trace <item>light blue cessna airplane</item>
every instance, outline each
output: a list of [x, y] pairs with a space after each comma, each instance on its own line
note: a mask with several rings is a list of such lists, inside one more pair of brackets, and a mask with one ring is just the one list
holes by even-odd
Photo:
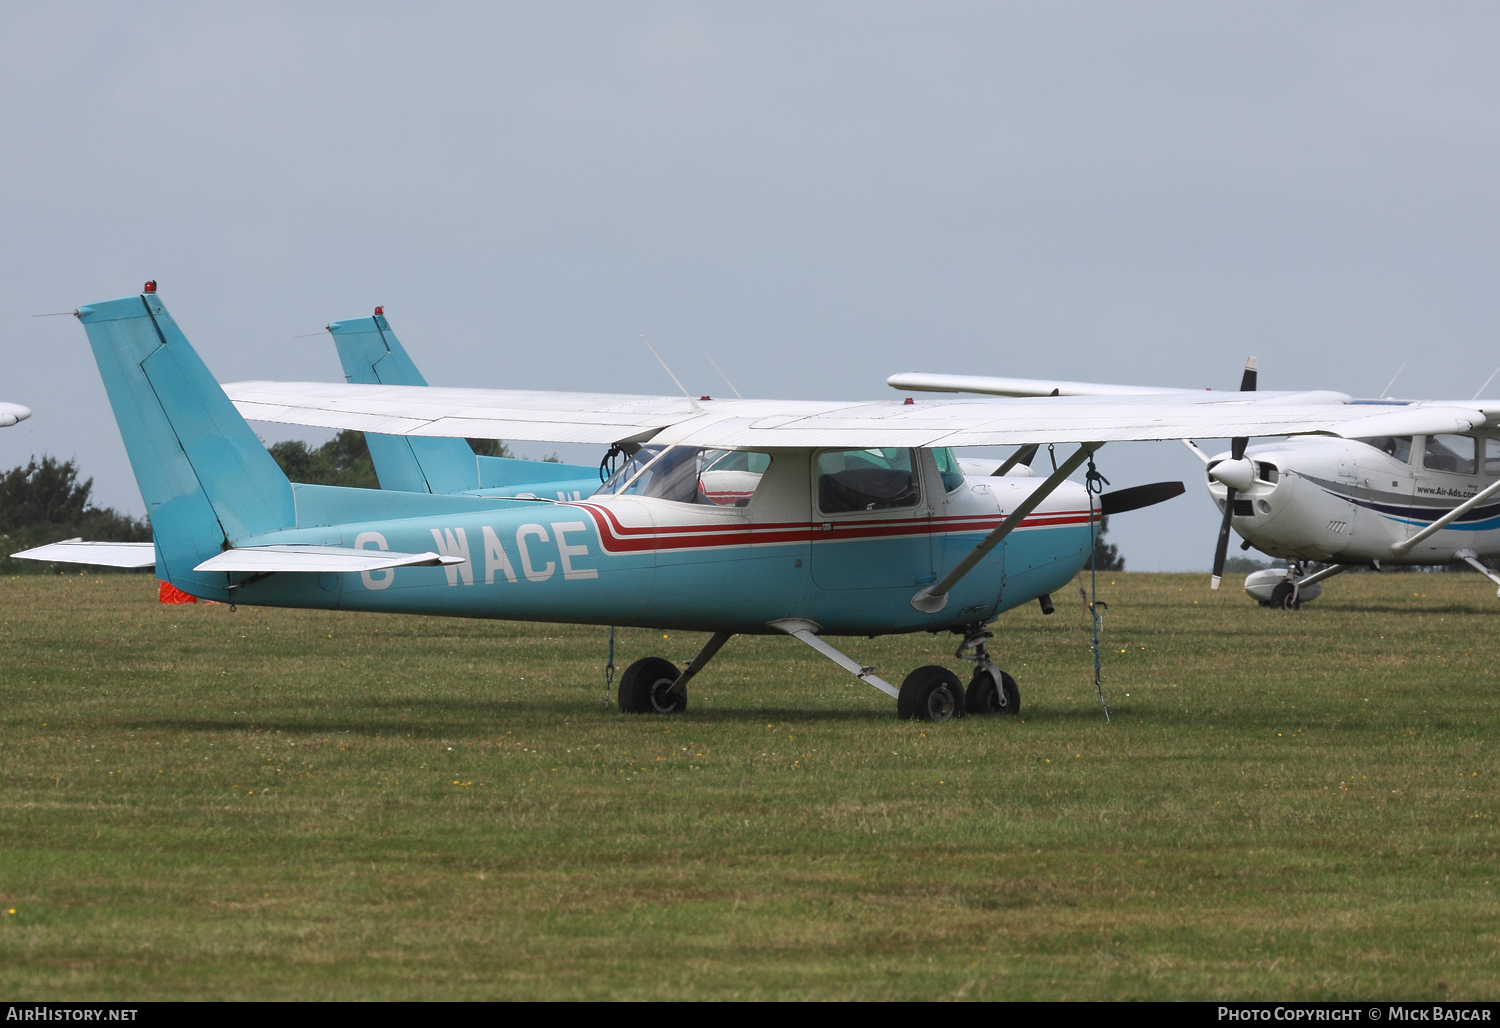
[[[1371, 414], [1333, 394], [1277, 392], [862, 402], [767, 401], [429, 387], [384, 382], [372, 340], [374, 382], [217, 384], [151, 286], [142, 293], [78, 309], [155, 530], [149, 558], [159, 577], [197, 597], [239, 603], [711, 631], [711, 640], [683, 669], [659, 657], [636, 661], [619, 681], [621, 711], [669, 714], [685, 710], [688, 683], [735, 633], [785, 633], [896, 699], [899, 716], [942, 721], [970, 712], [1019, 712], [1017, 685], [988, 656], [988, 626], [1001, 612], [1049, 595], [1086, 565], [1099, 517], [1180, 493], [1176, 482], [1099, 496], [1069, 480], [1105, 441], [1319, 432], [1349, 437], [1467, 430], [1485, 416], [1469, 408], [1432, 406]], [[588, 497], [504, 496], [477, 457], [470, 490], [446, 491], [423, 471], [426, 488], [363, 490], [289, 483], [248, 425], [246, 418], [417, 440], [479, 438], [608, 444], [621, 465]], [[827, 636], [867, 636], [920, 630], [958, 633], [975, 670], [967, 690], [952, 671], [936, 665], [915, 669], [897, 689], [831, 645]], [[951, 447], [1007, 444], [1022, 448], [984, 477], [965, 475]], [[112, 564], [110, 545], [74, 541], [27, 552], [38, 559]], [[1044, 478], [1021, 468], [1043, 444], [1078, 444]], [[426, 450], [410, 447], [411, 463], [426, 468]]]

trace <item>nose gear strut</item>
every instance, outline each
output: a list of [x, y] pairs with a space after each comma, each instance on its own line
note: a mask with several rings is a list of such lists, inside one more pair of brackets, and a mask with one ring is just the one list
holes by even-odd
[[1019, 713], [1020, 705], [1019, 690], [1013, 678], [994, 663], [988, 652], [986, 640], [994, 636], [982, 623], [972, 623], [963, 627], [963, 638], [954, 654], [955, 658], [974, 662], [975, 668], [970, 683], [965, 692], [965, 709], [972, 714], [998, 713], [1014, 715]]

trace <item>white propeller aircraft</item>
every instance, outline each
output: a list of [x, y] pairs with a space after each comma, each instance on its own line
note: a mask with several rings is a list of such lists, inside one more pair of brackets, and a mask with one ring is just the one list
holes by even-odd
[[[895, 699], [901, 717], [943, 721], [970, 712], [1018, 713], [1019, 687], [988, 655], [989, 624], [1003, 611], [1046, 597], [1084, 568], [1111, 498], [1070, 480], [1107, 441], [1321, 433], [1346, 438], [1465, 433], [1485, 424], [1488, 414], [1475, 405], [1359, 405], [1330, 393], [1168, 393], [859, 402], [742, 400], [350, 383], [245, 382], [219, 387], [149, 284], [142, 293], [87, 305], [78, 309], [153, 525], [152, 561], [158, 577], [199, 598], [273, 606], [380, 611], [709, 631], [712, 639], [684, 668], [655, 656], [631, 664], [619, 681], [622, 712], [672, 714], [686, 709], [688, 683], [735, 633], [788, 634]], [[472, 438], [605, 444], [626, 459], [591, 496], [577, 499], [485, 495], [485, 488], [448, 492], [351, 489], [289, 483], [245, 419], [417, 438]], [[936, 664], [914, 670], [898, 689], [829, 643], [828, 636], [868, 636], [912, 631], [953, 632], [976, 669], [967, 690], [953, 672]], [[952, 447], [1069, 444], [1075, 447], [1046, 477], [1011, 477], [1017, 455], [982, 479], [963, 473]], [[101, 563], [85, 543], [68, 542], [28, 552], [37, 559]]]
[[[1186, 438], [1184, 442], [1204, 462], [1208, 492], [1224, 515], [1213, 566], [1212, 588], [1219, 588], [1231, 528], [1243, 538], [1244, 546], [1288, 561], [1289, 568], [1260, 571], [1247, 576], [1245, 591], [1264, 605], [1294, 608], [1320, 594], [1322, 580], [1358, 566], [1469, 564], [1500, 586], [1500, 576], [1480, 563], [1500, 553], [1500, 448], [1500, 401], [1357, 400], [1344, 396], [1341, 402], [1367, 413], [1366, 428], [1381, 425], [1377, 430], [1302, 435], [1251, 447], [1247, 433], [1234, 437], [1229, 451], [1210, 456]], [[900, 389], [1020, 396], [1179, 396], [1184, 390], [975, 376], [904, 374], [890, 377], [889, 384]], [[1476, 417], [1470, 429], [1421, 432], [1394, 427], [1403, 418], [1437, 410], [1470, 409]], [[1210, 394], [1254, 405], [1278, 394], [1256, 392], [1256, 358], [1248, 360], [1239, 394]], [[1330, 565], [1306, 575], [1303, 567], [1312, 561]]]

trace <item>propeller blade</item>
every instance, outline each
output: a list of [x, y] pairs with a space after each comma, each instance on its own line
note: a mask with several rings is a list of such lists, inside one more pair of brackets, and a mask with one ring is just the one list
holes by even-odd
[[[1221, 581], [1231, 531], [1236, 489], [1226, 486], [1226, 500], [1223, 518], [1217, 544], [1210, 589], [1217, 590]], [[1248, 442], [1248, 437], [1234, 437], [1231, 442], [1232, 459], [1238, 461], [1243, 459]], [[1253, 369], [1247, 369], [1246, 376], [1253, 375]]]
[[1256, 391], [1257, 386], [1258, 370], [1257, 359], [1253, 356], [1248, 358], [1240, 387], [1240, 392]]
[[1232, 526], [1233, 507], [1236, 491], [1232, 488], [1228, 488], [1224, 513], [1215, 553], [1211, 583], [1211, 589], [1218, 590], [1222, 578]]
[[[1236, 490], [1226, 485], [1226, 501], [1215, 553], [1210, 589], [1217, 590], [1221, 582], [1232, 526]], [[1247, 359], [1240, 386], [1240, 392], [1256, 391], [1258, 378], [1258, 363], [1256, 357], [1252, 356]], [[1248, 437], [1234, 437], [1232, 441], [1232, 459], [1236, 461], [1242, 460], [1248, 443]]]
[[992, 477], [1002, 477], [1012, 468], [1017, 465], [1023, 465], [1029, 468], [1039, 449], [1039, 444], [1032, 444], [1019, 449], [1008, 458], [992, 473]]
[[1185, 484], [1179, 481], [1153, 483], [1110, 492], [1100, 496], [1101, 515], [1108, 516], [1146, 507], [1168, 500], [1185, 492]]

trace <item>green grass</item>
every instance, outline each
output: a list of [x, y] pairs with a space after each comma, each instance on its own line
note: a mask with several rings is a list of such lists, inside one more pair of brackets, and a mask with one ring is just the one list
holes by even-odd
[[[156, 605], [149, 577], [10, 578], [0, 585], [0, 991], [15, 998], [1493, 998], [1500, 994], [1500, 841], [1496, 830], [1497, 598], [1477, 575], [1345, 575], [1300, 614], [1259, 609], [1236, 588], [1210, 594], [1205, 575], [1106, 575], [1105, 689], [1116, 718], [1103, 723], [1076, 589], [1044, 620], [1033, 606], [1001, 618], [995, 654], [1022, 686], [1024, 716], [935, 725], [897, 722], [893, 703], [788, 639], [735, 638], [693, 686], [690, 712], [680, 718], [624, 717], [600, 707], [605, 630], [369, 615]], [[921, 635], [841, 644], [895, 682], [920, 663], [951, 661], [952, 637]], [[654, 653], [685, 661], [702, 636], [624, 631], [619, 662]]]

